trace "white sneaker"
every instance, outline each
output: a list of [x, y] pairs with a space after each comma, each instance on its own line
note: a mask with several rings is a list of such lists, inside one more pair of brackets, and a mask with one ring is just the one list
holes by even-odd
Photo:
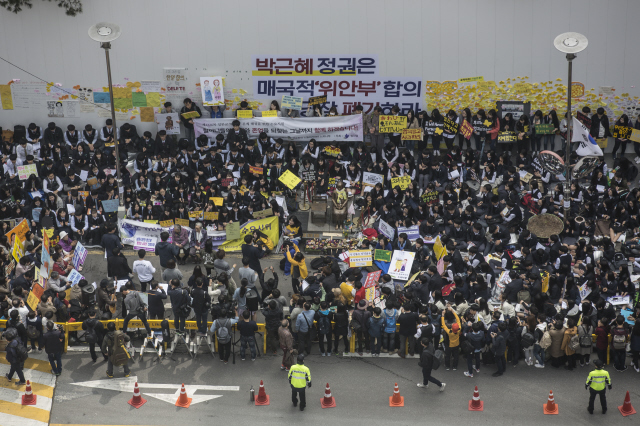
[[640, 163], [640, 156], [636, 156], [634, 160], [635, 163], [638, 164]]
[[465, 370], [464, 375], [470, 378], [473, 378], [473, 374], [470, 374], [467, 370], [466, 372]]
[[423, 388], [427, 388], [428, 386], [429, 385], [425, 385], [421, 383], [417, 383], [417, 387]]
[[439, 389], [440, 392], [443, 392], [445, 388], [446, 384], [447, 383], [442, 383], [441, 387]]
[[544, 365], [542, 365], [538, 363], [536, 363], [535, 366], [537, 368], [544, 368]]
[[640, 368], [639, 368], [635, 366], [634, 367], [635, 371], [638, 373], [640, 373]]

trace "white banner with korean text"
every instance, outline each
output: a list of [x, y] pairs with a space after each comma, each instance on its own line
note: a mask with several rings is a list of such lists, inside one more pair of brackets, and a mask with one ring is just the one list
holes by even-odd
[[[313, 137], [317, 141], [350, 141], [357, 142], [363, 140], [363, 134], [362, 115], [356, 114], [347, 116], [300, 118], [258, 117], [243, 119], [239, 119], [241, 128], [245, 129], [250, 139], [257, 139], [261, 132], [265, 132], [269, 137], [292, 141], [300, 140], [307, 141]], [[219, 133], [226, 137], [232, 126], [233, 118], [223, 118], [221, 119], [194, 119], [195, 137], [203, 134], [213, 141]]]

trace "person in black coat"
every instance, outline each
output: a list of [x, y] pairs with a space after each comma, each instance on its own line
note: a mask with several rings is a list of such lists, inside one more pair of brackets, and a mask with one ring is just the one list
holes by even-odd
[[207, 320], [209, 309], [211, 305], [211, 298], [208, 293], [208, 292], [204, 287], [204, 283], [202, 277], [198, 277], [195, 281], [195, 288], [191, 291], [192, 300], [192, 304], [196, 317], [196, 321], [199, 335], [206, 336], [207, 326]]
[[420, 362], [419, 364], [422, 368], [423, 378], [422, 382], [418, 383], [418, 387], [426, 388], [430, 381], [440, 388], [440, 391], [444, 391], [446, 384], [441, 382], [430, 375], [433, 368], [433, 360], [435, 351], [433, 343], [431, 343], [432, 337], [432, 333], [431, 328], [426, 328], [426, 333], [422, 336], [421, 343], [423, 349], [420, 358]]
[[249, 142], [246, 130], [240, 128], [240, 121], [235, 119], [232, 123], [233, 129], [229, 130], [227, 135], [226, 142], [227, 144], [235, 142], [243, 143], [241, 144], [245, 145]]
[[243, 258], [249, 259], [249, 267], [254, 270], [258, 274], [261, 285], [263, 287], [264, 279], [264, 273], [260, 263], [260, 259], [264, 256], [266, 248], [264, 245], [262, 250], [258, 247], [257, 243], [253, 241], [253, 235], [248, 235], [244, 237], [245, 244], [242, 244], [241, 249]]
[[107, 259], [113, 255], [113, 249], [117, 248], [121, 249], [125, 247], [121, 243], [120, 239], [115, 233], [117, 226], [114, 224], [109, 224], [106, 229], [107, 233], [102, 236], [101, 241], [101, 245], [106, 251]]
[[164, 302], [167, 298], [167, 295], [164, 289], [160, 287], [156, 281], [152, 281], [151, 284], [150, 289], [148, 292], [148, 311], [150, 319], [164, 319]]
[[[97, 360], [97, 355], [95, 349], [96, 343], [100, 349], [104, 335], [104, 327], [102, 323], [96, 318], [96, 311], [92, 309], [88, 312], [89, 318], [83, 321], [82, 325], [82, 329], [86, 331], [91, 329], [95, 333], [95, 337], [89, 337], [89, 333], [85, 334], [87, 342], [89, 345], [90, 352], [92, 360], [95, 363]], [[106, 362], [108, 357], [104, 356]], [[93, 341], [89, 340], [96, 339]]]
[[45, 352], [48, 354], [49, 361], [52, 367], [52, 373], [59, 377], [61, 373], [61, 358], [64, 347], [64, 341], [65, 337], [63, 333], [58, 330], [53, 322], [49, 321], [47, 324], [47, 332], [43, 335]]
[[120, 248], [116, 247], [112, 251], [113, 255], [107, 259], [107, 270], [108, 276], [112, 277], [116, 280], [129, 280], [129, 275], [132, 271], [128, 264], [126, 257], [120, 252]]

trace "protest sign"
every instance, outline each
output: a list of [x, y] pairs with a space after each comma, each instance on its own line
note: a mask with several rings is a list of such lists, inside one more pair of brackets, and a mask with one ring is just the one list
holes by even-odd
[[301, 179], [289, 170], [286, 170], [279, 178], [278, 180], [284, 184], [290, 189], [294, 189], [301, 181]]
[[232, 222], [228, 224], [227, 224], [225, 229], [227, 237], [227, 241], [239, 239], [240, 237], [240, 226], [239, 222]]
[[362, 288], [365, 288], [365, 299], [372, 303], [376, 296], [376, 285], [378, 284], [382, 271], [371, 272], [367, 274], [365, 281]]
[[365, 192], [367, 192], [367, 188], [368, 186], [371, 190], [378, 183], [383, 183], [384, 181], [384, 177], [383, 175], [367, 172], [363, 172], [363, 177], [362, 184]]
[[612, 135], [614, 138], [625, 139], [630, 139], [633, 128], [625, 126], [615, 125], [613, 130]]
[[225, 104], [223, 85], [224, 79], [220, 76], [214, 76], [212, 77], [200, 77], [200, 85], [202, 97], [202, 105], [207, 106], [217, 106]]
[[181, 114], [183, 118], [188, 119], [192, 119], [199, 118], [200, 116], [200, 114], [196, 111], [192, 111], [190, 112], [186, 112]]
[[143, 249], [148, 252], [155, 252], [155, 246], [158, 239], [154, 237], [136, 236], [134, 242], [133, 250]]
[[219, 216], [219, 212], [204, 212], [204, 220], [217, 220]]
[[224, 199], [221, 197], [210, 197], [210, 201], [211, 199], [213, 201], [215, 206], [222, 206]]
[[187, 219], [176, 218], [174, 221], [175, 223], [175, 225], [179, 225], [189, 227], [189, 220]]
[[163, 114], [155, 114], [155, 120], [158, 126], [158, 131], [164, 130], [167, 135], [180, 135], [180, 121], [178, 113], [167, 113]]
[[72, 261], [72, 263], [75, 269], [79, 269], [84, 263], [86, 259], [88, 252], [86, 248], [78, 241], [76, 244], [74, 251], [74, 255]]
[[295, 110], [302, 110], [303, 98], [301, 97], [289, 96], [285, 95], [282, 97], [281, 108], [285, 108]]
[[534, 126], [536, 135], [544, 135], [553, 134], [555, 133], [555, 129], [553, 124], [538, 124]]
[[12, 254], [14, 259], [18, 262], [20, 261], [24, 254], [24, 246], [22, 242], [19, 238], [16, 238], [13, 245]]
[[407, 235], [407, 239], [413, 242], [417, 239], [420, 238], [419, 225], [415, 225], [407, 228], [403, 227], [398, 227], [397, 231], [399, 236], [401, 233], [405, 233]]
[[457, 134], [459, 129], [459, 124], [456, 122], [452, 120], [447, 117], [444, 117], [443, 127], [444, 131], [445, 131], [450, 134]]
[[391, 260], [392, 252], [386, 250], [376, 249], [374, 253], [374, 260], [379, 261], [390, 262]]
[[428, 205], [430, 205], [435, 204], [439, 202], [439, 193], [436, 191], [426, 192], [426, 191], [422, 194], [421, 199]]
[[312, 106], [313, 105], [323, 104], [327, 102], [327, 97], [325, 94], [324, 96], [320, 96], [310, 97], [308, 100], [308, 105]]
[[460, 132], [464, 137], [466, 139], [470, 139], [472, 134], [473, 134], [474, 128], [467, 120], [464, 120], [460, 128]]
[[250, 169], [250, 173], [255, 174], [263, 174], [263, 169], [262, 167], [250, 166], [249, 169]]
[[361, 267], [372, 266], [372, 255], [371, 250], [349, 250], [349, 263], [350, 267]]
[[592, 122], [590, 117], [580, 111], [579, 110], [576, 114], [576, 118], [589, 129], [591, 128], [591, 122]]
[[403, 251], [395, 250], [393, 253], [388, 273], [392, 278], [400, 280], [408, 280], [410, 275], [412, 265], [415, 258], [415, 252]]
[[403, 129], [401, 135], [401, 140], [422, 140], [423, 136], [422, 131], [422, 129]]
[[37, 177], [38, 175], [37, 166], [34, 164], [31, 164], [27, 165], [17, 166], [17, 168], [19, 180], [25, 180], [29, 178], [29, 176], [33, 174]]
[[273, 216], [262, 219], [249, 221], [239, 227], [239, 237], [235, 239], [229, 238], [228, 226], [226, 233], [226, 240], [219, 246], [227, 252], [234, 251], [240, 251], [243, 244], [245, 244], [244, 239], [245, 235], [252, 235], [254, 231], [258, 230], [267, 235], [273, 242], [276, 247], [278, 245], [279, 237], [279, 220], [277, 216]]
[[447, 254], [447, 250], [446, 249], [443, 245], [440, 239], [440, 236], [437, 236], [435, 242], [433, 246], [434, 253], [436, 257], [438, 260], [445, 256]]
[[189, 218], [197, 219], [201, 217], [203, 213], [203, 211], [202, 210], [199, 210], [195, 211], [189, 211], [188, 216], [189, 214]]
[[236, 112], [237, 118], [253, 118], [253, 111], [251, 110], [245, 110], [238, 109]]
[[399, 187], [403, 190], [407, 188], [411, 182], [411, 177], [409, 176], [404, 176], [400, 177], [392, 178], [391, 181], [392, 187]]
[[262, 117], [278, 117], [278, 111], [276, 110], [270, 110], [266, 111], [262, 111]]
[[16, 238], [24, 241], [26, 237], [26, 233], [29, 231], [29, 227], [27, 219], [23, 219], [13, 228], [6, 234], [9, 243], [13, 245], [13, 239]]
[[85, 278], [76, 270], [74, 268], [69, 274], [67, 277], [67, 281], [71, 283], [72, 285], [73, 286], [77, 284], [80, 280]]
[[379, 229], [380, 233], [381, 233], [391, 240], [393, 240], [395, 236], [395, 229], [388, 224], [388, 223], [381, 219], [380, 218], [379, 225]]
[[379, 117], [379, 133], [401, 133], [407, 126], [407, 116], [381, 115]]
[[591, 288], [588, 287], [586, 281], [583, 285], [578, 287], [579, 293], [581, 300], [585, 300], [587, 296], [589, 296], [592, 291]]
[[111, 200], [103, 200], [101, 201], [103, 209], [105, 213], [115, 212], [118, 210], [119, 204], [119, 200], [115, 199]]
[[498, 143], [513, 143], [517, 142], [517, 135], [515, 132], [511, 131], [504, 131], [498, 133]]
[[164, 221], [159, 221], [159, 225], [164, 228], [167, 228], [173, 226], [174, 224], [173, 220], [168, 220]]
[[258, 211], [253, 213], [253, 218], [256, 219], [262, 219], [271, 216], [273, 216], [273, 210], [271, 209], [264, 209], [266, 210]]
[[315, 170], [308, 170], [310, 171], [301, 170], [302, 180], [306, 181], [311, 182], [315, 181]]

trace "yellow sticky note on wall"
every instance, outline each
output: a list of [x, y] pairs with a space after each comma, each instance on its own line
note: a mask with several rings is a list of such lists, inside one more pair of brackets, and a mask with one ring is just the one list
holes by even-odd
[[13, 104], [11, 91], [11, 87], [8, 85], [0, 85], [0, 98], [2, 105], [2, 109], [5, 110], [13, 110]]
[[161, 107], [160, 94], [161, 93], [155, 92], [149, 92], [146, 97], [147, 101], [147, 106], [150, 107]]

